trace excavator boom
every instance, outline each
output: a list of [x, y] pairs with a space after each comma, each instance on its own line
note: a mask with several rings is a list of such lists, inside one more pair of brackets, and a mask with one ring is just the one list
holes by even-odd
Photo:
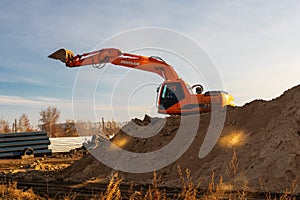
[[102, 65], [109, 63], [120, 66], [137, 69], [150, 72], [155, 73], [159, 75], [166, 80], [175, 80], [179, 79], [178, 75], [172, 67], [164, 61], [158, 57], [149, 57], [127, 53], [122, 53], [119, 49], [111, 48], [106, 48], [108, 49], [103, 49], [86, 53], [79, 55], [74, 56], [74, 54], [72, 51], [64, 49], [60, 49], [53, 53], [48, 56], [50, 58], [59, 60], [64, 63], [70, 68], [83, 66], [88, 65], [92, 65], [97, 66]]

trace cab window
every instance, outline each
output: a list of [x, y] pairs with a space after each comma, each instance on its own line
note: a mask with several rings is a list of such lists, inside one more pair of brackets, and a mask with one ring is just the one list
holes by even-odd
[[160, 106], [161, 106], [165, 109], [169, 108], [183, 99], [184, 99], [184, 92], [182, 87], [180, 83], [168, 83], [162, 86], [162, 88], [160, 98]]

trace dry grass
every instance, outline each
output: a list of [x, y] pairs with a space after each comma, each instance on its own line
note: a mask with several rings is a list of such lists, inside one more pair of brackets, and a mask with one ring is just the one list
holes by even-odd
[[102, 193], [100, 194], [100, 198], [98, 198], [96, 199], [107, 200], [121, 199], [121, 192], [119, 187], [122, 181], [122, 179], [118, 177], [118, 173], [115, 173], [110, 180], [109, 184], [108, 185], [105, 193], [104, 194]]
[[297, 188], [297, 183], [296, 179], [292, 181], [290, 188], [288, 188], [280, 195], [282, 196], [276, 197], [278, 196], [274, 195], [271, 194], [266, 186], [264, 186], [262, 181], [260, 178], [260, 184], [263, 191], [265, 191], [265, 196], [266, 200], [296, 200], [295, 194], [296, 186]]
[[[201, 181], [197, 183], [193, 181], [191, 173], [189, 169], [185, 169], [184, 172], [178, 165], [178, 173], [181, 184], [181, 189], [175, 194], [173, 196], [167, 195], [165, 189], [159, 187], [156, 171], [155, 173], [154, 171], [152, 183], [145, 192], [133, 190], [133, 182], [129, 187], [127, 194], [122, 194], [120, 187], [122, 180], [118, 175], [118, 173], [113, 174], [108, 184], [105, 192], [102, 192], [98, 195], [90, 198], [94, 200], [98, 199], [105, 200], [118, 200], [125, 196], [131, 200], [165, 200], [169, 199], [186, 200], [217, 200], [221, 199], [236, 200], [246, 200], [248, 188], [247, 182], [236, 181], [235, 177], [238, 171], [238, 159], [235, 150], [233, 152], [232, 158], [228, 166], [227, 171], [228, 181], [224, 182], [222, 175], [217, 179], [214, 172], [212, 172], [210, 181], [207, 186], [201, 186], [201, 187], [206, 189], [200, 189]], [[18, 183], [14, 182], [7, 185], [0, 185], [0, 199], [35, 200], [46, 199], [35, 195], [32, 189], [25, 191], [16, 188]], [[263, 185], [262, 181], [260, 180], [262, 191], [265, 191], [265, 200], [296, 200], [295, 191], [297, 184], [296, 179], [291, 183], [291, 187], [279, 196], [270, 193], [267, 187]], [[71, 193], [63, 197], [64, 200], [75, 200], [78, 196], [75, 194]]]
[[42, 200], [43, 198], [36, 195], [32, 190], [33, 189], [26, 190], [28, 191], [22, 191], [24, 190], [17, 189], [17, 183], [15, 182], [13, 182], [6, 185], [2, 184], [0, 186], [0, 199], [6, 199], [23, 200]]
[[[222, 199], [235, 200], [247, 200], [247, 187], [246, 187], [239, 191], [233, 191], [232, 187], [228, 187], [228, 183], [224, 183], [222, 176], [216, 181], [215, 175], [212, 171], [211, 179], [206, 189], [200, 189], [201, 182], [195, 185], [190, 172], [187, 168], [184, 173], [180, 167], [178, 168], [178, 172], [181, 183], [181, 190], [171, 196], [167, 196], [166, 191], [158, 186], [156, 173], [154, 173], [153, 181], [148, 190], [143, 193], [142, 191], [134, 191], [132, 186], [130, 186], [127, 194], [121, 194], [120, 186], [122, 179], [118, 177], [118, 173], [113, 174], [105, 192], [101, 192], [99, 195], [89, 198], [93, 200], [99, 199], [104, 200], [117, 200], [122, 199], [123, 195], [124, 195], [131, 200], [167, 200], [171, 199], [184, 200], [218, 200]], [[30, 200], [38, 200], [49, 199], [47, 198], [43, 198], [35, 194], [32, 189], [25, 191], [16, 188], [18, 183], [14, 182], [7, 185], [0, 185], [0, 199]], [[293, 182], [290, 189], [287, 189], [281, 196], [277, 197], [269, 192], [267, 187], [262, 186], [265, 192], [265, 200], [296, 200], [294, 193], [296, 186], [296, 182]], [[73, 200], [77, 199], [78, 195], [71, 193], [61, 198], [65, 200]]]

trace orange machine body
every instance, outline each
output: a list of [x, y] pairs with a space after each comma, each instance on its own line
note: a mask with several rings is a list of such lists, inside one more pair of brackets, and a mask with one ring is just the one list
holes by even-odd
[[232, 106], [234, 105], [234, 101], [233, 97], [226, 92], [222, 91], [209, 91], [202, 94], [193, 94], [191, 90], [185, 84], [183, 80], [180, 79], [176, 81], [167, 81], [163, 82], [160, 88], [159, 96], [158, 101], [158, 112], [162, 114], [186, 114], [203, 113], [210, 112], [214, 109], [222, 108], [229, 105]]

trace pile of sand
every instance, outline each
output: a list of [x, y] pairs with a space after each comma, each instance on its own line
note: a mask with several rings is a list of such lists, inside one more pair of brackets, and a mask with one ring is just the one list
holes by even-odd
[[[261, 190], [260, 181], [272, 192], [281, 192], [290, 187], [294, 179], [300, 181], [300, 85], [285, 92], [279, 97], [270, 101], [256, 100], [241, 107], [231, 107], [227, 108], [226, 119], [222, 133], [217, 144], [209, 154], [201, 160], [198, 156], [199, 150], [203, 142], [208, 126], [210, 122], [211, 114], [202, 114], [198, 131], [189, 149], [177, 160], [168, 166], [157, 171], [158, 176], [161, 176], [161, 181], [168, 186], [178, 186], [178, 179], [177, 166], [179, 165], [183, 169], [188, 168], [191, 172], [194, 180], [204, 180], [203, 184], [210, 180], [212, 171], [216, 177], [222, 176], [224, 181], [240, 187], [246, 182], [250, 191], [257, 191]], [[134, 152], [143, 153], [157, 150], [168, 144], [175, 136], [179, 127], [182, 118], [173, 116], [163, 119], [146, 117], [142, 120], [135, 119], [125, 126], [123, 130], [129, 131], [133, 128], [135, 132], [153, 132], [158, 124], [165, 124], [159, 131], [159, 133], [149, 138], [139, 138], [130, 136], [121, 130], [111, 141], [117, 145], [126, 138], [126, 143], [122, 144], [122, 148]], [[108, 178], [114, 170], [101, 163], [91, 155], [87, 155], [70, 167], [64, 170], [63, 174], [66, 180], [78, 181], [99, 178]], [[120, 175], [126, 180], [132, 180], [143, 183], [151, 181], [153, 174], [149, 173], [137, 174], [120, 172]], [[235, 150], [238, 161], [236, 173], [233, 166], [230, 167], [234, 150]], [[300, 182], [296, 188], [296, 193], [300, 193]], [[190, 134], [187, 129], [186, 134]]]

